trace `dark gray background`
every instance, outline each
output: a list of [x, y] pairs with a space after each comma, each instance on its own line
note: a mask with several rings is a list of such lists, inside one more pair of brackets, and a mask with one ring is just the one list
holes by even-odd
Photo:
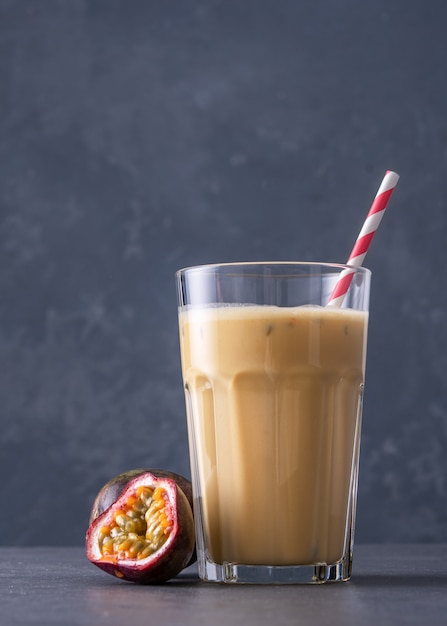
[[345, 260], [387, 167], [402, 176], [365, 264], [374, 270], [357, 530], [357, 541], [447, 541], [446, 278], [447, 222], [445, 204], [447, 185], [447, 3], [441, 0], [309, 0], [277, 1], [0, 0], [0, 503], [0, 544], [82, 544], [91, 502], [100, 486], [118, 472], [138, 466], [161, 467], [189, 475], [184, 406], [179, 364], [174, 273], [177, 268], [196, 263], [243, 260]]

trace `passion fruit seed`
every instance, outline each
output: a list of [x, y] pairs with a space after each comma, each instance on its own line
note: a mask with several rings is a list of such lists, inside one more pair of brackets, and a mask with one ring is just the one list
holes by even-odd
[[100, 529], [98, 540], [99, 550], [104, 557], [115, 556], [121, 560], [133, 559], [138, 560], [144, 559], [160, 549], [168, 538], [173, 528], [172, 521], [168, 516], [166, 507], [167, 497], [165, 490], [161, 487], [152, 488], [147, 486], [138, 486], [135, 495], [128, 498], [124, 506], [119, 509], [114, 513], [113, 520], [107, 525], [103, 525]]

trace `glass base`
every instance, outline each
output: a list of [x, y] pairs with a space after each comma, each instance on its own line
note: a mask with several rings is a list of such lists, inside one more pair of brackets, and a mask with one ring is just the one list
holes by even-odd
[[235, 563], [216, 564], [210, 561], [199, 562], [199, 576], [203, 581], [208, 582], [246, 584], [320, 584], [328, 582], [345, 582], [350, 579], [352, 568], [352, 559], [350, 554], [344, 559], [332, 565], [323, 564], [290, 566], [269, 566], [258, 565], [254, 566]]

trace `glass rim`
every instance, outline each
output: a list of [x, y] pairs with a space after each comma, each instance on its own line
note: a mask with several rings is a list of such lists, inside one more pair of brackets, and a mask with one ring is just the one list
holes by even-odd
[[365, 267], [333, 262], [305, 261], [249, 261], [245, 262], [229, 262], [202, 264], [187, 266], [179, 269], [174, 273], [179, 277], [193, 272], [216, 271], [220, 269], [241, 269], [274, 267], [297, 268], [302, 267], [327, 269], [329, 274], [346, 270], [350, 270], [362, 274], [371, 274], [371, 270]]

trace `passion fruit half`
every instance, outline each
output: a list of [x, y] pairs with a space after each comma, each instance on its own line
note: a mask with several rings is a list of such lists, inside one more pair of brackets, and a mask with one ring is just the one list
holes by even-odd
[[144, 472], [131, 479], [115, 501], [92, 521], [86, 535], [86, 552], [88, 560], [108, 573], [119, 578], [140, 583], [162, 583], [174, 577], [189, 564], [194, 551], [194, 525], [191, 507], [185, 494], [172, 478], [157, 477], [151, 472]]

